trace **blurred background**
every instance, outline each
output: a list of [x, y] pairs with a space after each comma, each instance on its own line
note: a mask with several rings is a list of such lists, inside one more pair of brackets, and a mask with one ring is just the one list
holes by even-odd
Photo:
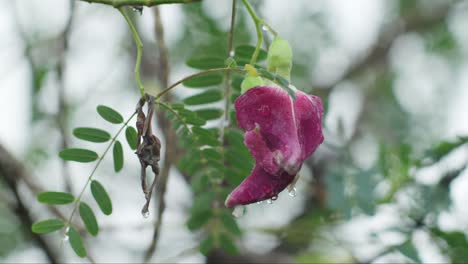
[[[102, 121], [94, 109], [100, 104], [111, 106], [127, 117], [133, 113], [139, 94], [133, 76], [136, 49], [126, 23], [117, 10], [109, 6], [73, 0], [0, 0], [0, 263], [39, 262], [141, 262], [146, 255], [148, 262], [224, 263], [229, 262], [274, 263], [468, 263], [468, 191], [467, 148], [468, 134], [468, 1], [385, 0], [251, 0], [255, 9], [280, 35], [291, 43], [294, 52], [293, 83], [300, 89], [321, 97], [325, 105], [324, 127], [325, 141], [303, 167], [295, 198], [285, 191], [271, 204], [266, 203], [249, 205], [242, 217], [235, 219], [242, 233], [231, 240], [236, 250], [224, 246], [200, 254], [199, 246], [209, 228], [192, 228], [188, 224], [193, 201], [197, 199], [192, 180], [176, 166], [179, 157], [174, 157], [168, 171], [167, 188], [157, 187], [150, 218], [143, 218], [140, 212], [144, 200], [139, 181], [140, 164], [129, 148], [125, 148], [125, 168], [117, 175], [112, 169], [112, 158], [105, 159], [96, 176], [106, 187], [113, 201], [114, 211], [111, 216], [97, 215], [101, 230], [97, 238], [83, 234], [90, 258], [78, 259], [68, 246], [61, 246], [61, 233], [37, 236], [31, 233], [30, 225], [38, 220], [71, 213], [71, 207], [48, 207], [36, 201], [35, 194], [45, 190], [65, 190], [77, 195], [86, 181], [93, 164], [79, 164], [60, 161], [57, 152], [71, 146], [89, 147], [100, 153], [106, 146], [84, 143], [72, 137], [73, 127], [99, 127], [114, 132], [116, 127]], [[200, 3], [167, 5], [131, 13], [144, 43], [142, 75], [146, 88], [158, 90], [196, 71], [184, 63], [201, 52], [211, 55], [226, 55], [232, 1], [204, 0]], [[238, 0], [234, 45], [256, 44], [255, 28], [242, 3]], [[164, 150], [168, 141], [168, 122], [158, 114], [157, 134], [161, 135]], [[180, 86], [171, 95], [170, 100], [178, 102], [195, 92]], [[161, 54], [161, 41], [167, 46], [167, 54]], [[273, 37], [266, 33], [265, 49]], [[159, 231], [154, 242], [155, 225]], [[84, 200], [92, 196], [86, 191]]]

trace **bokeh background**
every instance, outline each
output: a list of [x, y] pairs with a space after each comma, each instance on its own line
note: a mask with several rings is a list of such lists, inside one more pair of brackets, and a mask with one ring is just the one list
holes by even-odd
[[[158, 243], [150, 262], [338, 263], [460, 263], [468, 261], [468, 242], [466, 235], [468, 224], [468, 150], [465, 144], [468, 139], [468, 1], [430, 0], [254, 0], [253, 4], [258, 13], [284, 38], [290, 41], [294, 52], [293, 83], [300, 89], [320, 96], [326, 107], [324, 122], [325, 142], [303, 166], [295, 198], [284, 191], [275, 202], [247, 206], [245, 214], [236, 220], [243, 234], [234, 240], [238, 253], [233, 255], [217, 249], [204, 256], [198, 249], [204, 230], [190, 231], [187, 225], [194, 196], [189, 179], [174, 166], [170, 170]], [[114, 126], [103, 123], [95, 111], [98, 104], [110, 105], [126, 116], [132, 114], [139, 95], [134, 80], [133, 72], [136, 50], [128, 28], [118, 11], [112, 7], [71, 0], [0, 0], [0, 263], [35, 262], [141, 262], [152, 240], [157, 213], [154, 208], [148, 219], [139, 214], [144, 200], [139, 183], [139, 162], [130, 149], [125, 148], [126, 164], [122, 172], [114, 174], [111, 159], [105, 159], [98, 173], [113, 200], [114, 212], [111, 216], [97, 215], [102, 230], [97, 238], [84, 235], [90, 259], [78, 259], [67, 245], [61, 246], [61, 235], [57, 233], [39, 237], [31, 233], [29, 224], [57, 213], [69, 214], [71, 208], [63, 207], [53, 209], [37, 202], [34, 195], [43, 190], [68, 190], [75, 194], [79, 193], [93, 165], [61, 162], [57, 154], [65, 145], [89, 147], [101, 152], [106, 147], [84, 143], [72, 137], [71, 130], [78, 126], [89, 126], [115, 130]], [[204, 0], [200, 3], [183, 5], [164, 5], [159, 8], [169, 60], [169, 84], [195, 71], [184, 64], [187, 59], [202, 51], [208, 54], [225, 53], [231, 13], [231, 0]], [[134, 11], [133, 16], [144, 43], [142, 74], [146, 88], [157, 90], [165, 86], [160, 77], [161, 65], [155, 26], [155, 9], [144, 8], [142, 14]], [[233, 45], [256, 44], [255, 28], [240, 0]], [[172, 100], [176, 102], [195, 92], [181, 86], [172, 93]], [[272, 38], [267, 33], [265, 49]], [[164, 128], [158, 127], [156, 133], [163, 134]], [[161, 203], [157, 195], [153, 203]]]

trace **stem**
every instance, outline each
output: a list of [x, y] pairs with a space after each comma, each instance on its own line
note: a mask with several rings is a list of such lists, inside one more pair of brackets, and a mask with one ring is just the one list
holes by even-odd
[[[228, 69], [228, 71], [226, 71], [225, 80], [225, 97], [224, 122], [221, 123], [220, 137], [221, 145], [224, 145], [224, 140], [225, 128], [226, 124], [229, 124], [230, 118], [229, 112], [230, 108], [231, 92], [231, 86], [230, 82], [231, 78], [231, 73]], [[236, 0], [232, 0], [231, 18], [230, 29], [228, 39], [228, 57], [231, 57], [231, 53], [233, 49], [234, 30], [236, 13]]]
[[251, 59], [250, 64], [253, 65], [256, 63], [258, 55], [260, 51], [263, 40], [263, 35], [261, 29], [261, 25], [263, 21], [257, 15], [248, 1], [249, 0], [242, 0], [252, 18], [255, 25], [258, 40], [256, 46], [256, 48], [253, 54]]
[[134, 112], [126, 121], [114, 136], [111, 140], [111, 141], [103, 153], [99, 158], [96, 164], [91, 173], [88, 177], [87, 181], [83, 187], [79, 195], [75, 201], [74, 207], [70, 216], [66, 224], [66, 227], [69, 227], [71, 223], [73, 217], [78, 207], [85, 190], [93, 178], [94, 175], [97, 169], [106, 155], [117, 138], [123, 130], [128, 124], [131, 120], [136, 114], [138, 112]]
[[150, 7], [163, 4], [174, 4], [181, 3], [179, 4], [200, 2], [202, 0], [79, 0], [85, 2], [92, 3], [96, 3], [108, 5], [112, 6], [116, 8], [122, 7], [125, 6], [145, 6]]
[[144, 97], [145, 93], [145, 91], [142, 83], [140, 77], [140, 71], [141, 61], [143, 49], [143, 44], [139, 36], [137, 31], [130, 18], [125, 12], [122, 8], [118, 8], [118, 9], [125, 19], [130, 29], [137, 48], [137, 57], [134, 71], [135, 75], [135, 79], [138, 87], [140, 91], [141, 96]]
[[199, 72], [188, 76], [176, 82], [159, 93], [155, 96], [155, 100], [157, 101], [168, 92], [180, 84], [195, 77], [215, 72], [225, 71], [230, 70], [228, 71], [233, 71], [244, 72], [244, 70], [242, 69], [225, 67], [227, 68], [215, 68]]

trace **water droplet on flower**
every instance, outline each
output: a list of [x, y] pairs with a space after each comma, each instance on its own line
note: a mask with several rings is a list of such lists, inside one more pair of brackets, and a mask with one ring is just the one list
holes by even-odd
[[238, 218], [244, 215], [245, 213], [245, 206], [236, 206], [233, 211], [232, 214], [234, 217]]
[[272, 201], [276, 201], [278, 198], [278, 196], [276, 195], [272, 197], [271, 198]]
[[264, 201], [259, 201], [255, 203], [259, 205], [262, 204], [263, 202]]
[[268, 204], [272, 204], [273, 203], [272, 199], [268, 199], [267, 202]]
[[142, 215], [144, 218], [148, 218], [150, 214], [149, 211], [142, 211]]
[[230, 58], [231, 57], [234, 57], [235, 55], [235, 51], [233, 50], [232, 49], [229, 53]]
[[296, 197], [297, 193], [296, 195], [296, 188], [295, 187], [291, 189], [291, 191], [290, 189], [288, 193], [290, 197]]
[[132, 10], [140, 15], [142, 15], [143, 9], [143, 7], [141, 6], [134, 6], [133, 5]]

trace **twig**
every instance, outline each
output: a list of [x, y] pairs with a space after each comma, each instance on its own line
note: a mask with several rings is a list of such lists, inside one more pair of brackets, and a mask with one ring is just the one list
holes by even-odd
[[150, 7], [159, 5], [164, 4], [182, 4], [199, 2], [202, 0], [79, 0], [85, 2], [92, 3], [96, 3], [108, 5], [112, 6], [116, 8], [122, 7], [125, 6], [145, 6]]
[[[16, 212], [24, 226], [29, 227], [23, 230], [29, 230], [34, 221], [32, 217], [29, 212], [29, 210], [23, 201], [20, 193], [17, 187], [18, 183], [18, 180], [24, 178], [25, 171], [22, 165], [0, 144], [0, 175], [5, 181], [7, 185], [14, 195], [17, 201]], [[47, 257], [51, 263], [59, 263], [60, 261], [57, 253], [55, 249], [50, 245], [39, 235], [29, 232], [37, 243], [44, 251]]]
[[144, 87], [141, 81], [140, 76], [140, 69], [143, 50], [143, 44], [133, 23], [129, 16], [128, 16], [123, 8], [117, 8], [125, 19], [130, 29], [137, 48], [137, 55], [135, 67], [134, 71], [135, 77], [136, 82], [140, 92], [141, 97], [144, 97], [145, 93]]
[[[224, 122], [221, 122], [220, 137], [221, 145], [224, 146], [224, 141], [225, 127], [229, 124], [230, 116], [229, 110], [230, 112], [231, 92], [231, 71], [227, 70], [225, 76], [224, 84], [225, 88], [224, 96], [225, 100], [224, 117]], [[236, 15], [236, 0], [232, 0], [231, 16], [230, 29], [228, 37], [228, 52], [227, 56], [232, 58], [233, 45], [234, 35], [234, 31]]]
[[[459, 0], [451, 4], [445, 5], [429, 16], [425, 16], [419, 13], [414, 13], [401, 18], [397, 24], [389, 26], [387, 30], [383, 30], [380, 34], [378, 39], [374, 45], [366, 55], [355, 63], [338, 79], [330, 84], [323, 86], [317, 86], [315, 91], [319, 91], [320, 95], [325, 97], [332, 92], [332, 88], [344, 80], [351, 78], [378, 63], [387, 56], [390, 48], [396, 39], [403, 34], [408, 32], [428, 30], [442, 22], [448, 15], [453, 4], [461, 1]], [[398, 25], [401, 25], [402, 23], [403, 27], [398, 29]]]
[[[165, 143], [164, 161], [161, 170], [156, 194], [158, 203], [155, 203], [157, 211], [157, 215], [155, 219], [152, 240], [145, 253], [144, 259], [146, 263], [151, 259], [155, 252], [159, 239], [163, 216], [166, 206], [165, 197], [170, 170], [177, 157], [176, 148], [176, 136], [175, 132], [172, 128], [170, 121], [166, 117], [163, 112], [159, 111], [157, 112], [158, 124], [163, 131], [166, 144]], [[165, 43], [163, 26], [159, 7], [154, 7], [154, 16], [155, 20], [154, 27], [157, 45], [158, 47], [159, 67], [156, 72], [159, 80], [164, 87], [167, 87], [169, 78], [169, 72], [168, 51]], [[170, 95], [166, 98], [169, 102], [171, 100]], [[155, 100], [159, 100], [157, 96]]]
[[[75, 0], [69, 0], [69, 10], [70, 14], [67, 21], [65, 27], [60, 36], [62, 49], [60, 52], [59, 59], [56, 66], [57, 78], [59, 83], [58, 88], [58, 112], [56, 118], [57, 126], [60, 133], [61, 139], [61, 148], [64, 149], [68, 148], [68, 124], [67, 120], [68, 114], [68, 107], [65, 96], [65, 83], [63, 75], [65, 68], [65, 56], [68, 50], [69, 46], [69, 39], [73, 22], [75, 10]], [[64, 178], [66, 190], [71, 193], [72, 191], [72, 185], [67, 161], [63, 160], [61, 161], [62, 167], [62, 174]]]

